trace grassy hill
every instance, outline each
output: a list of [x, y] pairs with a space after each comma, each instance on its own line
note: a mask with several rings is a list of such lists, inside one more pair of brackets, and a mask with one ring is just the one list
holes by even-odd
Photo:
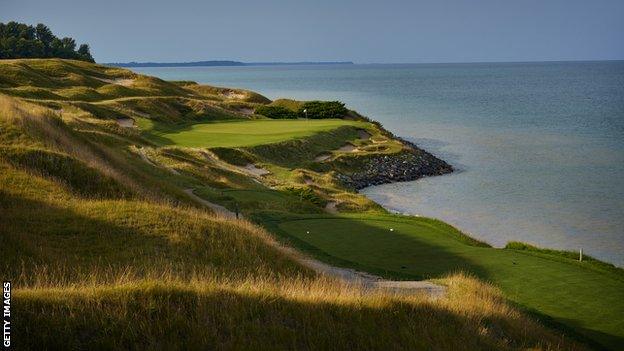
[[[167, 82], [121, 69], [68, 60], [0, 60], [0, 249], [2, 278], [14, 282], [13, 339], [17, 348], [36, 349], [43, 345], [52, 348], [247, 349], [251, 348], [304, 349], [574, 350], [587, 348], [576, 340], [543, 326], [528, 309], [548, 315], [588, 341], [613, 347], [621, 339], [620, 271], [606, 266], [580, 265], [554, 254], [483, 248], [445, 224], [427, 219], [389, 216], [382, 208], [342, 184], [337, 176], [365, 162], [368, 157], [402, 155], [408, 147], [377, 125], [353, 113], [341, 120], [269, 120], [253, 113], [256, 106], [272, 102], [258, 94], [242, 90], [204, 86], [189, 82]], [[319, 275], [300, 265], [295, 257], [277, 248], [285, 241], [329, 262], [402, 278], [436, 278], [449, 289], [440, 300], [368, 289]], [[241, 213], [249, 220], [233, 220], [219, 217], [187, 192]], [[592, 298], [579, 286], [586, 278], [609, 295], [602, 299]], [[528, 277], [543, 274], [539, 288], [524, 294]], [[601, 313], [606, 323], [584, 314], [590, 308]], [[398, 229], [389, 235], [381, 221], [390, 221]], [[585, 309], [567, 308], [576, 304], [589, 304]], [[336, 208], [340, 214], [329, 214], [327, 208]], [[308, 237], [301, 228], [314, 228]]]

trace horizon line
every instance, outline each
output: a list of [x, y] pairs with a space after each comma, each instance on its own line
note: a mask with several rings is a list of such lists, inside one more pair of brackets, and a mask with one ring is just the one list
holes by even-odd
[[99, 64], [118, 66], [123, 65], [134, 66], [141, 65], [144, 67], [150, 67], [147, 65], [166, 65], [170, 67], [191, 66], [202, 67], [201, 63], [213, 63], [213, 66], [241, 66], [286, 65], [392, 65], [447, 64], [471, 64], [516, 63], [552, 63], [595, 62], [611, 62], [624, 61], [624, 58], [616, 59], [564, 59], [542, 60], [524, 60], [498, 61], [494, 60], [490, 61], [485, 60], [469, 61], [441, 61], [419, 62], [361, 62], [349, 60], [329, 60], [311, 61], [307, 60], [303, 61], [249, 61], [225, 60], [208, 60], [186, 61], [171, 62], [149, 61], [108, 62], [104, 62]]

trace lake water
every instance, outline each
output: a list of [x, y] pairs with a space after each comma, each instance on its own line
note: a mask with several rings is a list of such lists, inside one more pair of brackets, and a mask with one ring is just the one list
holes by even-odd
[[272, 98], [341, 100], [351, 108], [379, 121], [396, 134], [411, 140], [454, 165], [459, 171], [449, 175], [367, 188], [363, 193], [391, 210], [443, 219], [475, 237], [496, 246], [503, 246], [509, 241], [523, 241], [545, 247], [574, 250], [583, 249], [585, 253], [624, 267], [624, 61], [606, 62], [382, 65], [360, 65], [158, 68], [141, 68], [136, 71], [172, 80], [192, 80], [208, 84], [252, 89]]

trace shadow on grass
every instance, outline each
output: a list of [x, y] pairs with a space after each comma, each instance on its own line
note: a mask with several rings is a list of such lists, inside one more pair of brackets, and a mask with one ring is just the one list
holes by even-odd
[[[392, 231], [382, 232], [379, 227], [373, 226], [355, 218], [335, 217], [329, 216], [293, 219], [286, 220], [292, 222], [318, 219], [323, 221], [327, 220], [336, 222], [330, 224], [328, 228], [320, 228], [315, 230], [331, 229], [336, 230], [335, 224], [340, 224], [340, 229], [347, 228], [354, 235], [343, 232], [336, 234], [340, 237], [331, 238], [332, 242], [327, 245], [337, 244], [341, 253], [332, 254], [328, 248], [320, 248], [309, 242], [291, 234], [279, 226], [286, 221], [260, 214], [256, 219], [270, 231], [285, 239], [299, 249], [310, 254], [319, 259], [337, 266], [346, 267], [375, 274], [385, 278], [407, 280], [420, 280], [438, 278], [461, 271], [471, 273], [485, 280], [491, 280], [487, 270], [483, 267], [468, 259], [448, 250], [442, 246], [434, 245], [428, 241], [422, 240], [412, 235], [403, 235], [398, 231]], [[379, 265], [372, 261], [384, 263]]]
[[[381, 223], [382, 231], [376, 222], [384, 222], [384, 218], [367, 223], [366, 219], [325, 216], [290, 216], [280, 217], [266, 214], [261, 220], [270, 232], [275, 233], [299, 249], [321, 260], [334, 265], [372, 273], [386, 278], [397, 279], [427, 279], [443, 277], [449, 274], [461, 271], [473, 274], [481, 279], [494, 282], [505, 291], [516, 294], [514, 286], [509, 283], [508, 279], [530, 279], [530, 274], [541, 274], [537, 271], [517, 273], [513, 267], [524, 267], [524, 263], [510, 255], [504, 259], [495, 260], [484, 260], [488, 265], [482, 265], [476, 259], [487, 250], [494, 250], [486, 254], [500, 253], [496, 257], [503, 253], [500, 249], [481, 247], [476, 243], [470, 246], [460, 237], [455, 238], [447, 233], [433, 233], [459, 242], [457, 247], [450, 242], [438, 244], [433, 236], [420, 238], [416, 235], [401, 234], [401, 230], [389, 231], [391, 227], [398, 228], [398, 223], [387, 218], [388, 226]], [[594, 319], [582, 317], [589, 311], [581, 308], [576, 321], [563, 318], [552, 318], [528, 306], [517, 304], [521, 308], [548, 325], [594, 347], [616, 349], [624, 343], [621, 336], [584, 328], [579, 321], [587, 322]], [[574, 302], [574, 290], [570, 290], [561, 297], [566, 299], [558, 306], [565, 309], [566, 303]], [[531, 290], [523, 290], [521, 301], [527, 301], [527, 296], [531, 297]], [[527, 284], [516, 284], [522, 288], [531, 289]], [[533, 266], [539, 268], [539, 261], [544, 259], [536, 257], [537, 262]], [[612, 312], [608, 318], [616, 318]], [[499, 271], [511, 275], [501, 275]], [[314, 222], [315, 218], [322, 223]]]
[[[167, 274], [183, 280], [192, 278], [194, 274], [204, 274], [236, 277], [248, 276], [284, 275], [288, 276], [300, 274], [299, 266], [273, 249], [262, 240], [233, 225], [184, 217], [184, 212], [156, 206], [152, 207], [132, 202], [96, 202], [84, 206], [80, 213], [71, 208], [61, 207], [48, 203], [0, 192], [0, 255], [2, 259], [0, 270], [2, 278], [13, 281], [16, 287], [43, 282], [52, 284], [90, 281], [92, 276], [98, 281], [111, 282], [129, 272], [133, 279], [158, 276]], [[241, 255], [237, 253], [256, 250], [253, 255]]]
[[[135, 287], [102, 288], [93, 294], [41, 292], [15, 296], [14, 343], [21, 349], [35, 349], [42, 344], [52, 349], [217, 349], [374, 350], [485, 350], [539, 347], [540, 336], [517, 333], [518, 321], [506, 320], [500, 317], [472, 318], [429, 303], [409, 303], [395, 301], [379, 304], [333, 302], [329, 299], [312, 300], [288, 298], [277, 293], [246, 293], [211, 287], [195, 290], [178, 286], [146, 283]], [[494, 329], [496, 333], [483, 333], [484, 327]]]
[[516, 306], [524, 310], [531, 316], [545, 325], [553, 329], [570, 336], [596, 350], [614, 351], [621, 350], [624, 343], [624, 337], [614, 335], [581, 326], [581, 325], [577, 320], [561, 318], [556, 319], [552, 317], [539, 312], [533, 309], [529, 309], [522, 306]]

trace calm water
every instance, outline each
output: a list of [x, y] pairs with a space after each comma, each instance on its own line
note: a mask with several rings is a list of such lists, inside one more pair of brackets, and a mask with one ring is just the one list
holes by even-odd
[[412, 140], [453, 164], [460, 171], [447, 176], [429, 178], [413, 182], [384, 185], [366, 189], [362, 192], [392, 210], [439, 218], [457, 226], [475, 237], [499, 247], [512, 240], [523, 241], [546, 247], [576, 250], [583, 248], [586, 253], [624, 267], [624, 62], [615, 62], [395, 65], [168, 68], [144, 68], [137, 71], [169, 79], [190, 80], [217, 85], [253, 89], [271, 98], [290, 97], [301, 99], [340, 99], [350, 107], [378, 120], [395, 133]]

